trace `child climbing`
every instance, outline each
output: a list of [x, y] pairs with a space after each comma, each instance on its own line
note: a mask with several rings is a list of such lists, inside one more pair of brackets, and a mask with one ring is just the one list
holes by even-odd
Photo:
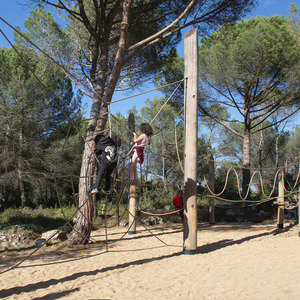
[[102, 179], [105, 174], [106, 182], [105, 187], [102, 193], [108, 194], [110, 193], [111, 181], [111, 175], [113, 171], [117, 165], [117, 155], [116, 144], [114, 140], [110, 137], [106, 137], [100, 134], [94, 138], [95, 147], [94, 151], [96, 155], [101, 155], [101, 163], [93, 189], [88, 192], [89, 196], [90, 195], [97, 193]]
[[181, 217], [182, 223], [183, 221], [183, 199], [182, 194], [183, 196], [183, 191], [178, 189], [177, 194], [173, 199], [173, 205], [176, 210], [177, 210], [177, 214]]
[[133, 150], [131, 154], [129, 166], [128, 171], [128, 178], [124, 180], [127, 183], [136, 184], [137, 182], [137, 173], [136, 166], [139, 159], [140, 164], [142, 164], [144, 160], [144, 147], [150, 144], [150, 138], [153, 134], [153, 130], [150, 124], [148, 123], [142, 123], [139, 128], [141, 133], [139, 137], [137, 137], [137, 133], [133, 132], [133, 141], [135, 144]]

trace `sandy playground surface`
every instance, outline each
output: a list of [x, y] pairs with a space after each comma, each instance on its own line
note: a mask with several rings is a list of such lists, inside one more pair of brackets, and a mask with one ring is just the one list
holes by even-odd
[[[202, 222], [198, 226], [197, 255], [183, 255], [182, 246], [183, 240], [182, 225], [171, 223], [149, 227], [137, 226], [137, 234], [125, 235], [126, 227], [113, 227], [108, 230], [108, 253], [106, 250], [104, 229], [91, 232], [94, 243], [84, 246], [71, 246], [66, 243], [59, 246], [43, 247], [18, 267], [0, 275], [0, 298], [5, 299], [170, 299], [240, 299], [300, 299], [299, 279], [300, 275], [300, 241], [298, 225], [286, 223], [281, 231], [277, 229], [276, 222], [252, 224], [245, 223], [237, 224], [219, 223], [213, 226]], [[1, 257], [0, 271], [12, 268], [24, 255], [20, 257]]]

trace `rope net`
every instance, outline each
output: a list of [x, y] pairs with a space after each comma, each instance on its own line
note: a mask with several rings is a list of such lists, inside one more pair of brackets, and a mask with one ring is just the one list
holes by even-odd
[[[105, 236], [106, 252], [110, 251], [109, 246], [117, 241], [109, 241], [108, 234], [108, 229], [121, 223], [129, 214], [127, 197], [129, 186], [124, 184], [119, 178], [123, 178], [128, 166], [128, 156], [132, 149], [127, 141], [128, 135], [133, 133], [125, 123], [124, 119], [117, 117], [109, 111], [104, 114], [109, 116], [109, 120], [103, 133], [108, 132], [122, 141], [122, 146], [118, 148], [119, 158], [118, 165], [113, 184], [113, 196], [101, 196], [101, 201], [97, 201], [96, 197], [87, 195], [82, 205], [78, 205], [78, 192], [75, 187], [74, 180], [78, 181], [84, 177], [73, 174], [58, 174], [56, 166], [53, 175], [29, 178], [25, 177], [19, 178], [0, 177], [0, 183], [12, 181], [17, 182], [36, 182], [40, 184], [44, 181], [52, 182], [53, 187], [66, 225], [70, 226], [72, 230], [80, 234], [73, 225], [73, 219], [79, 212], [85, 218], [86, 214], [82, 211], [84, 206], [88, 202], [92, 202], [95, 215], [103, 215], [103, 225], [101, 226], [93, 221], [91, 225], [96, 228], [101, 227], [105, 229]], [[246, 193], [242, 195], [240, 167], [228, 166], [223, 187], [217, 192], [212, 190], [206, 176], [200, 177], [199, 181], [207, 192], [198, 195], [224, 202], [237, 203], [245, 203], [258, 205], [277, 199], [276, 186], [280, 169], [267, 169], [259, 170], [251, 169], [252, 173]], [[177, 84], [169, 98], [168, 97], [148, 122], [155, 127], [154, 139], [164, 134], [166, 128], [173, 130], [172, 141], [175, 153], [178, 178], [176, 182], [169, 184], [173, 188], [181, 188], [184, 184], [182, 180], [184, 170], [180, 153], [183, 147], [178, 132], [179, 120], [184, 108], [174, 113], [170, 119], [160, 115], [168, 106], [170, 100], [185, 79], [168, 84], [158, 88], [107, 103], [108, 105], [129, 99], [151, 91], [161, 89], [168, 86]], [[165, 172], [157, 173], [147, 158], [156, 156], [150, 146], [146, 151], [147, 172], [138, 171], [141, 178], [138, 188], [138, 204], [136, 208], [140, 213], [132, 217], [139, 223], [164, 246], [168, 246], [163, 240], [154, 234], [144, 223], [140, 215], [162, 217], [176, 214], [178, 210], [155, 213], [147, 210], [147, 199], [142, 199], [141, 195], [150, 194], [159, 188], [163, 190], [168, 190], [169, 185], [162, 181]], [[0, 29], [0, 31], [16, 52], [37, 81], [52, 98], [54, 102], [59, 108], [69, 122], [69, 128], [58, 159], [57, 164], [61, 161], [69, 139], [70, 128], [73, 127], [82, 141], [87, 144], [85, 135], [65, 112], [55, 97], [34, 73], [23, 57]], [[71, 201], [62, 199], [60, 186], [70, 185], [73, 205], [77, 208], [70, 218], [65, 213], [65, 205]], [[232, 174], [234, 175], [237, 194], [240, 199], [230, 199], [223, 196], [233, 182], [229, 180]], [[296, 194], [299, 183], [299, 170], [294, 184], [289, 182], [285, 190], [286, 197]], [[76, 78], [18, 31], [12, 27], [15, 31], [61, 68], [70, 77], [76, 82]], [[39, 250], [41, 246], [46, 245], [56, 233], [44, 241], [40, 246], [23, 259], [14, 265], [11, 270], [17, 267]], [[251, 190], [254, 186], [259, 187], [263, 197], [256, 201], [250, 199]], [[267, 188], [261, 173], [272, 170], [274, 176], [271, 186], [268, 178]], [[118, 212], [114, 223], [108, 222], [116, 211], [116, 207]], [[94, 175], [87, 176], [85, 182], [93, 182]], [[130, 230], [131, 223], [119, 240], [123, 239]], [[10, 26], [7, 22], [0, 17], [0, 20]], [[88, 242], [96, 242], [90, 237]], [[93, 93], [90, 88], [86, 85], [86, 89]], [[287, 167], [297, 166], [299, 162]], [[0, 272], [1, 275], [11, 269]], [[100, 164], [96, 155], [95, 161]], [[157, 159], [162, 153], [156, 154]], [[91, 119], [86, 119], [82, 122], [87, 122]], [[169, 172], [175, 172], [171, 168]], [[87, 191], [91, 188], [86, 186]], [[103, 117], [99, 115], [96, 119]], [[183, 245], [174, 245], [180, 247]], [[98, 95], [104, 102], [103, 98]]]

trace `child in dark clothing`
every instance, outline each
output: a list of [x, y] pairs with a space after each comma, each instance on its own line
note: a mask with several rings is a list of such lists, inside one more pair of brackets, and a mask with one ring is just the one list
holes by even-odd
[[177, 213], [181, 218], [181, 219], [183, 223], [183, 199], [182, 194], [183, 196], [183, 192], [182, 190], [178, 190], [177, 194], [173, 199], [173, 205], [176, 210], [178, 210]]
[[105, 189], [102, 191], [106, 194], [110, 194], [111, 179], [111, 175], [113, 171], [117, 165], [117, 154], [116, 143], [112, 138], [104, 136], [100, 134], [94, 138], [95, 145], [95, 149], [94, 151], [96, 155], [101, 155], [101, 163], [93, 189], [89, 191], [89, 195], [93, 194], [98, 193], [98, 188], [104, 175], [105, 175], [106, 181]]

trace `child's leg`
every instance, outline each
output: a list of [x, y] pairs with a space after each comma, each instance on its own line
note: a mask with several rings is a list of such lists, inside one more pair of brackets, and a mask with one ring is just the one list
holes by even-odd
[[110, 190], [111, 186], [111, 175], [117, 164], [117, 162], [113, 163], [109, 164], [109, 165], [106, 171], [106, 181], [105, 190], [108, 191]]
[[100, 185], [101, 180], [102, 180], [104, 174], [105, 174], [107, 167], [107, 165], [102, 163], [101, 163], [97, 176], [95, 183], [93, 187], [94, 188], [98, 188]]
[[137, 177], [137, 173], [136, 166], [138, 158], [138, 156], [135, 150], [134, 151], [133, 156], [131, 157], [128, 170], [128, 177], [132, 180]]
[[180, 213], [180, 216], [183, 224], [184, 217], [184, 213], [182, 209], [179, 213]]
[[136, 159], [133, 166], [133, 179], [136, 179], [137, 177], [137, 166], [136, 168], [137, 163], [137, 159]]

